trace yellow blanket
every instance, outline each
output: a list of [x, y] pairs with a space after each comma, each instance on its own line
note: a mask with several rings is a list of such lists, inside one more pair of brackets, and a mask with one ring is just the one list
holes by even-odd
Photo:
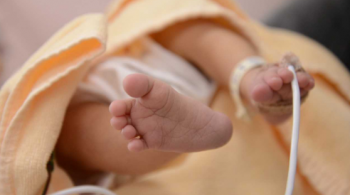
[[[311, 93], [302, 110], [300, 141], [299, 150], [298, 175], [294, 194], [303, 195], [341, 195], [350, 194], [350, 75], [337, 59], [322, 46], [298, 34], [281, 30], [272, 29], [251, 21], [231, 0], [120, 0], [110, 6], [107, 14], [95, 14], [83, 16], [75, 20], [62, 29], [31, 57], [21, 69], [7, 81], [0, 92], [0, 195], [38, 195], [42, 194], [48, 175], [46, 169], [46, 165], [60, 132], [65, 111], [78, 83], [94, 64], [112, 55], [116, 55], [127, 47], [134, 48], [133, 52], [142, 52], [142, 48], [137, 49], [135, 42], [138, 38], [150, 33], [161, 30], [174, 23], [193, 18], [207, 18], [239, 32], [250, 40], [258, 49], [261, 55], [269, 61], [277, 61], [285, 51], [292, 51], [300, 57], [305, 67], [316, 79], [316, 87]], [[213, 101], [212, 108], [230, 115], [236, 130], [232, 139], [225, 147], [216, 150], [186, 155], [166, 168], [138, 178], [134, 181], [115, 190], [122, 195], [185, 194], [276, 195], [283, 194], [287, 177], [288, 161], [288, 149], [291, 127], [291, 121], [277, 127], [270, 126], [257, 115], [250, 124], [234, 118], [235, 107], [226, 88], [218, 91]], [[62, 170], [56, 168], [51, 186], [51, 190], [69, 187], [71, 183]]]

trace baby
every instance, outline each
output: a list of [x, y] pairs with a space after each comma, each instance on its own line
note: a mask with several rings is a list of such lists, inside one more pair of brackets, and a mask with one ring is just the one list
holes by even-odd
[[[125, 92], [133, 99], [117, 100], [113, 101], [109, 107], [103, 104], [95, 103], [88, 103], [73, 106], [68, 110], [61, 136], [57, 145], [57, 157], [59, 162], [64, 168], [76, 171], [70, 172], [71, 176], [87, 177], [102, 172], [110, 172], [128, 175], [139, 175], [155, 170], [176, 157], [181, 153], [201, 151], [221, 147], [230, 140], [232, 133], [232, 125], [230, 119], [222, 113], [215, 112], [201, 102], [181, 94], [164, 82], [143, 74], [131, 74], [124, 79], [123, 86]], [[259, 54], [249, 41], [239, 34], [207, 20], [197, 19], [176, 24], [161, 32], [150, 35], [153, 39], [172, 52], [191, 62], [201, 71], [219, 85], [228, 85], [232, 72], [240, 61]], [[253, 106], [258, 103], [265, 105], [283, 101], [290, 102], [292, 98], [292, 92], [290, 84], [293, 79], [293, 75], [286, 67], [282, 67], [277, 65], [256, 67], [245, 74], [240, 84], [240, 93], [242, 98]], [[297, 77], [303, 98], [314, 86], [314, 79], [307, 72], [298, 72]], [[291, 115], [292, 109], [281, 115], [261, 113], [266, 120], [274, 124], [282, 122]]]

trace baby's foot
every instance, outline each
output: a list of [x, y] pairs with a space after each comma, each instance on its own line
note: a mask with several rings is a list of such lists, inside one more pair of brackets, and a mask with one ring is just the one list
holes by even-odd
[[[241, 85], [241, 92], [246, 99], [255, 101], [257, 103], [272, 104], [281, 101], [292, 101], [292, 92], [291, 83], [293, 79], [293, 73], [287, 69], [289, 68], [276, 66], [271, 66], [258, 68], [251, 70], [247, 74], [243, 79]], [[297, 77], [301, 93], [301, 97], [307, 94], [314, 86], [314, 80], [308, 73], [304, 72], [297, 72]], [[282, 115], [271, 115], [262, 113], [269, 122], [274, 123], [279, 123], [283, 121], [289, 117], [292, 112]]]
[[223, 114], [216, 112], [199, 102], [178, 93], [168, 85], [160, 81], [141, 74], [133, 74], [125, 78], [123, 83], [125, 91], [131, 96], [137, 99], [117, 100], [112, 103], [110, 107], [110, 111], [113, 116], [111, 123], [114, 128], [118, 129], [122, 129], [122, 135], [130, 141], [127, 148], [131, 151], [141, 151], [148, 148], [165, 151], [182, 152], [191, 152], [211, 149], [219, 147], [228, 142], [231, 137], [232, 131], [232, 126], [228, 117]]

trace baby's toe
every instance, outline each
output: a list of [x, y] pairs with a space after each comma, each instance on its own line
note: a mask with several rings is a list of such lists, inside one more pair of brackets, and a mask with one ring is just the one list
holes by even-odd
[[143, 74], [130, 74], [132, 75], [128, 75], [123, 81], [123, 86], [128, 95], [135, 98], [139, 98], [145, 95], [150, 92], [150, 91], [153, 87], [154, 79]]
[[315, 86], [315, 82], [313, 78], [310, 78], [309, 80], [309, 84], [306, 88], [305, 86], [305, 90], [309, 91], [310, 90], [314, 88]]
[[133, 139], [137, 136], [137, 132], [135, 128], [131, 125], [128, 125], [122, 129], [122, 134], [124, 137], [124, 138], [129, 140]]
[[126, 116], [123, 116], [119, 117], [113, 117], [110, 121], [110, 122], [112, 126], [113, 127], [118, 130], [120, 130], [124, 128], [128, 123], [128, 117]]
[[310, 82], [310, 78], [307, 73], [303, 72], [298, 72], [297, 75], [298, 83], [300, 88], [304, 88], [308, 87], [308, 86]]
[[132, 152], [139, 152], [144, 150], [147, 149], [147, 146], [145, 142], [143, 142], [145, 141], [141, 139], [137, 139], [137, 138], [129, 142], [128, 146], [128, 150]]
[[282, 87], [283, 83], [283, 81], [279, 75], [278, 76], [277, 69], [275, 68], [268, 70], [264, 73], [264, 81], [268, 84], [270, 88], [276, 91], [280, 89]]
[[280, 96], [282, 100], [288, 100], [292, 99], [292, 89], [290, 84], [284, 84], [282, 88], [278, 91], [278, 93]]
[[309, 79], [309, 83], [305, 88], [301, 88], [300, 91], [301, 94], [299, 95], [303, 96], [307, 94], [310, 90], [314, 88], [315, 84], [315, 82], [313, 78], [311, 76]]
[[130, 113], [133, 103], [136, 100], [132, 99], [127, 99], [129, 100], [116, 100], [112, 102], [109, 108], [110, 113], [114, 116], [116, 117], [123, 116]]
[[293, 78], [293, 73], [286, 68], [279, 68], [277, 71], [278, 74], [285, 84], [290, 83], [292, 82]]
[[253, 87], [252, 94], [252, 99], [257, 102], [261, 102], [262, 103], [270, 101], [273, 97], [273, 92], [269, 86], [269, 85], [265, 83], [262, 80], [262, 83], [260, 83]]

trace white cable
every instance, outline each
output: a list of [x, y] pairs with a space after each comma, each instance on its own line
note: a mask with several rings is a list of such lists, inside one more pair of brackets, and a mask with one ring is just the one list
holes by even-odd
[[299, 136], [300, 114], [300, 92], [298, 83], [295, 70], [293, 66], [289, 66], [288, 69], [293, 73], [294, 77], [293, 81], [292, 81], [293, 103], [293, 127], [292, 134], [291, 147], [290, 156], [289, 169], [285, 195], [292, 195], [293, 193], [295, 179], [297, 163], [298, 142]]
[[65, 190], [60, 191], [52, 194], [50, 195], [70, 195], [84, 193], [92, 193], [102, 195], [118, 195], [111, 191], [104, 188], [93, 186], [85, 185], [87, 186], [80, 186], [72, 188]]

